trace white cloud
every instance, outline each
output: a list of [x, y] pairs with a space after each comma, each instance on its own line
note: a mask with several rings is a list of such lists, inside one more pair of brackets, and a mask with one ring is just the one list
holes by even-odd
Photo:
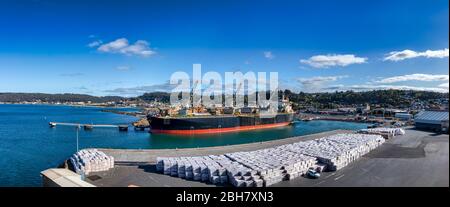
[[120, 66], [116, 67], [116, 70], [123, 71], [127, 71], [131, 70], [131, 67], [129, 66]]
[[150, 92], [170, 92], [178, 85], [172, 85], [168, 80], [167, 82], [160, 84], [151, 85], [143, 86], [128, 87], [118, 88], [103, 91], [105, 92], [111, 95], [112, 95], [135, 96], [145, 94], [143, 93]]
[[75, 77], [82, 76], [86, 75], [84, 73], [76, 72], [74, 73], [64, 73], [60, 74], [60, 76], [67, 77]]
[[98, 40], [94, 41], [88, 44], [88, 47], [92, 47], [90, 48], [96, 47], [102, 44], [103, 42], [101, 40]]
[[130, 55], [135, 55], [139, 56], [146, 57], [156, 54], [156, 52], [151, 49], [148, 42], [143, 40], [139, 40], [137, 41], [133, 44], [129, 44], [128, 40], [125, 38], [120, 38], [116, 40], [102, 45], [100, 45], [97, 49], [98, 51], [106, 53], [117, 53], [132, 56]]
[[382, 83], [393, 83], [405, 81], [448, 81], [449, 79], [449, 75], [440, 75], [422, 74], [409, 74], [411, 75], [407, 75], [397, 76], [386, 78], [375, 82]]
[[374, 85], [366, 84], [364, 85], [352, 85], [348, 86], [340, 85], [332, 86], [325, 88], [324, 87], [324, 91], [348, 91], [346, 90], [360, 91], [382, 90], [394, 89], [397, 90], [405, 90], [424, 91], [428, 91], [444, 93], [448, 93], [449, 89], [448, 88], [426, 87], [409, 86], [399, 85]]
[[445, 82], [447, 83], [443, 83], [439, 85], [438, 86], [438, 87], [443, 88], [447, 88], [448, 90], [449, 86], [449, 82]]
[[353, 64], [359, 64], [364, 63], [366, 62], [368, 58], [362, 57], [356, 57], [355, 55], [351, 54], [340, 55], [338, 54], [330, 54], [328, 55], [319, 55], [313, 56], [308, 59], [302, 59], [301, 58], [300, 63], [306, 64], [316, 68], [326, 68], [334, 66], [343, 66], [341, 67], [347, 66]]
[[308, 92], [318, 92], [322, 91], [325, 86], [325, 84], [336, 81], [343, 78], [347, 78], [349, 76], [345, 75], [342, 75], [344, 76], [320, 76], [309, 78], [299, 78], [298, 81], [302, 84], [303, 88], [302, 86], [303, 91]]
[[450, 49], [446, 48], [442, 50], [427, 50], [424, 52], [417, 52], [412, 50], [394, 51], [389, 53], [384, 59], [386, 61], [399, 61], [407, 59], [419, 57], [434, 58], [441, 58], [448, 57], [449, 55], [449, 50]]
[[100, 46], [98, 49], [99, 51], [106, 52], [111, 52], [120, 51], [120, 50], [129, 46], [129, 43], [127, 39], [125, 38], [120, 38], [116, 40], [105, 44]]
[[349, 77], [347, 76], [316, 76], [318, 77], [306, 78], [299, 78], [298, 80], [302, 83], [313, 83], [322, 82], [335, 81], [342, 78]]
[[270, 60], [275, 58], [275, 57], [272, 53], [271, 51], [265, 51], [264, 53], [264, 57]]

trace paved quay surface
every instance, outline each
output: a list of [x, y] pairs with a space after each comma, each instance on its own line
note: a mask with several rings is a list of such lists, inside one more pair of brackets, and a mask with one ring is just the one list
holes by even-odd
[[334, 130], [331, 131], [313, 134], [269, 141], [263, 142], [259, 142], [244, 144], [221, 146], [214, 147], [192, 148], [168, 149], [144, 149], [140, 150], [118, 149], [97, 149], [104, 152], [109, 155], [114, 157], [115, 161], [120, 162], [135, 162], [156, 163], [156, 157], [168, 157], [191, 156], [196, 156], [215, 155], [235, 152], [244, 151], [252, 151], [287, 144], [308, 140], [315, 139], [339, 133], [351, 133], [354, 131], [346, 130]]
[[314, 134], [264, 142], [214, 147], [177, 149], [179, 150], [170, 149], [152, 150], [154, 149], [141, 150], [107, 149], [98, 149], [109, 155], [114, 157], [116, 162], [114, 168], [108, 171], [93, 173], [87, 177], [86, 181], [97, 186], [104, 186], [125, 187], [131, 185], [139, 186], [162, 187], [214, 187], [214, 185], [172, 177], [158, 173], [155, 168], [156, 158], [162, 156], [166, 157], [189, 156], [194, 156], [215, 155], [241, 151], [250, 151], [308, 140], [321, 138], [327, 136], [339, 133], [352, 133], [352, 131], [346, 130], [335, 130], [333, 131], [324, 132]]
[[449, 187], [449, 135], [443, 134], [438, 134], [410, 129], [406, 129], [406, 135], [394, 137], [378, 148], [367, 154], [361, 158], [340, 170], [333, 172], [322, 173], [321, 179], [314, 179], [299, 178], [289, 181], [275, 184], [274, 187], [293, 187], [306, 186], [333, 187]]
[[[321, 179], [310, 179], [302, 177], [278, 183], [272, 187], [310, 187], [314, 186], [333, 187], [345, 187], [362, 186], [375, 187], [390, 186], [394, 187], [401, 186], [449, 186], [449, 135], [420, 131], [412, 129], [406, 129], [406, 135], [387, 140], [385, 144], [340, 170], [333, 172], [322, 173]], [[329, 132], [268, 142], [218, 147], [193, 149], [165, 150], [131, 150], [135, 155], [128, 157], [122, 156], [122, 154], [130, 153], [130, 150], [102, 150], [109, 154], [122, 159], [114, 168], [106, 172], [101, 172], [90, 175], [86, 180], [91, 183], [98, 186], [133, 186], [168, 187], [214, 187], [215, 185], [181, 179], [157, 173], [153, 163], [157, 156], [193, 156], [225, 153], [239, 151], [249, 151], [301, 141], [319, 138], [332, 134], [350, 131], [332, 131]], [[133, 158], [129, 162], [124, 158]], [[147, 162], [135, 162], [140, 159]]]

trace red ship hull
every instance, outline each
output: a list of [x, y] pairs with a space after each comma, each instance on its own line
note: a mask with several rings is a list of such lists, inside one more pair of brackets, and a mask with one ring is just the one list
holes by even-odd
[[286, 126], [290, 124], [290, 122], [284, 122], [280, 123], [268, 124], [256, 125], [246, 126], [242, 126], [223, 128], [200, 129], [182, 130], [178, 130], [152, 129], [151, 132], [154, 133], [174, 134], [181, 135], [204, 134], [224, 133], [231, 132], [235, 132], [252, 130], [261, 129], [266, 129]]

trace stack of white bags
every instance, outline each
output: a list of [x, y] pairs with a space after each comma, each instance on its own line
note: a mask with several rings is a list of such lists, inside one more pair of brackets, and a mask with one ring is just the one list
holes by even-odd
[[239, 152], [227, 154], [225, 155], [232, 160], [240, 163], [256, 172], [253, 174], [260, 176], [259, 178], [264, 180], [265, 185], [268, 186], [285, 180], [292, 179], [306, 173], [309, 167], [313, 167], [316, 162], [316, 158], [293, 152], [287, 151], [286, 148], [287, 144], [283, 146], [248, 152]]
[[326, 165], [325, 169], [329, 171], [334, 171], [340, 169], [384, 143], [385, 139], [378, 135], [354, 134], [339, 134], [315, 140], [295, 143], [287, 146], [289, 150], [295, 152], [300, 153], [317, 158], [318, 162]]
[[256, 187], [269, 186], [284, 180], [290, 180], [305, 174], [309, 168], [313, 167], [320, 172], [324, 170], [333, 171], [338, 170], [384, 143], [384, 139], [380, 135], [358, 134], [339, 134], [315, 140], [304, 141], [255, 151], [230, 153], [223, 155], [215, 156], [215, 155], [195, 157], [181, 157], [165, 158], [161, 157], [157, 158], [157, 170], [167, 175], [175, 176], [186, 179], [207, 182], [215, 184], [223, 184], [228, 183], [237, 187]]
[[241, 175], [248, 174], [251, 170], [238, 163], [230, 160], [223, 155], [215, 156], [217, 155], [208, 155], [210, 156], [190, 157], [160, 158], [157, 158], [157, 163], [156, 167], [157, 171], [163, 172], [166, 175], [182, 178], [189, 180], [201, 181], [205, 182], [208, 181], [214, 184], [223, 184], [229, 182], [229, 173], [236, 172], [235, 175]]
[[394, 137], [400, 135], [404, 135], [406, 133], [404, 129], [400, 128], [371, 128], [369, 129], [362, 129], [357, 132], [360, 133], [382, 133], [387, 134], [391, 137]]
[[114, 167], [114, 158], [105, 154], [105, 153], [96, 149], [85, 149], [79, 151], [73, 155], [69, 159], [77, 174], [82, 174], [87, 175], [92, 172], [106, 171]]

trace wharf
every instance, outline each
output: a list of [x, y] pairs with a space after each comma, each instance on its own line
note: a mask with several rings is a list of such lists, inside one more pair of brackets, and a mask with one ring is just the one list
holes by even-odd
[[433, 132], [421, 131], [410, 127], [405, 130], [407, 134], [390, 138], [381, 146], [340, 170], [333, 172], [328, 172], [322, 173], [320, 179], [305, 179], [300, 178], [285, 182], [277, 183], [272, 187], [295, 187], [299, 186], [310, 187], [449, 187], [449, 134], [437, 134]]
[[196, 156], [215, 155], [245, 151], [251, 151], [273, 147], [303, 141], [315, 139], [340, 133], [350, 133], [353, 131], [345, 130], [335, 130], [331, 131], [307, 135], [269, 141], [244, 144], [222, 146], [212, 147], [192, 148], [170, 149], [141, 149], [137, 150], [127, 149], [97, 149], [104, 152], [108, 155], [113, 156], [116, 162], [141, 162], [155, 164], [157, 157], [168, 157], [191, 156]]
[[90, 130], [94, 128], [118, 128], [120, 132], [121, 131], [128, 131], [128, 125], [117, 125], [99, 124], [87, 124], [73, 123], [55, 122], [49, 122], [49, 126], [51, 127], [62, 126], [69, 126], [78, 127], [82, 127], [86, 130]]
[[[273, 187], [340, 186], [368, 187], [383, 186], [397, 187], [416, 186], [441, 186], [448, 187], [449, 181], [449, 134], [438, 134], [407, 128], [406, 135], [395, 137], [386, 141], [383, 145], [344, 168], [335, 172], [326, 172], [318, 179], [309, 179], [301, 177], [273, 185]], [[267, 142], [228, 146], [193, 149], [147, 150], [131, 150], [99, 149], [117, 159], [116, 166], [109, 171], [93, 173], [87, 177], [86, 181], [96, 186], [119, 186], [180, 187], [214, 187], [215, 185], [186, 180], [161, 174], [156, 171], [154, 163], [157, 156], [193, 156], [215, 154], [221, 154], [230, 152], [255, 150], [306, 140], [320, 138], [325, 136], [349, 131], [338, 130], [334, 131]]]

